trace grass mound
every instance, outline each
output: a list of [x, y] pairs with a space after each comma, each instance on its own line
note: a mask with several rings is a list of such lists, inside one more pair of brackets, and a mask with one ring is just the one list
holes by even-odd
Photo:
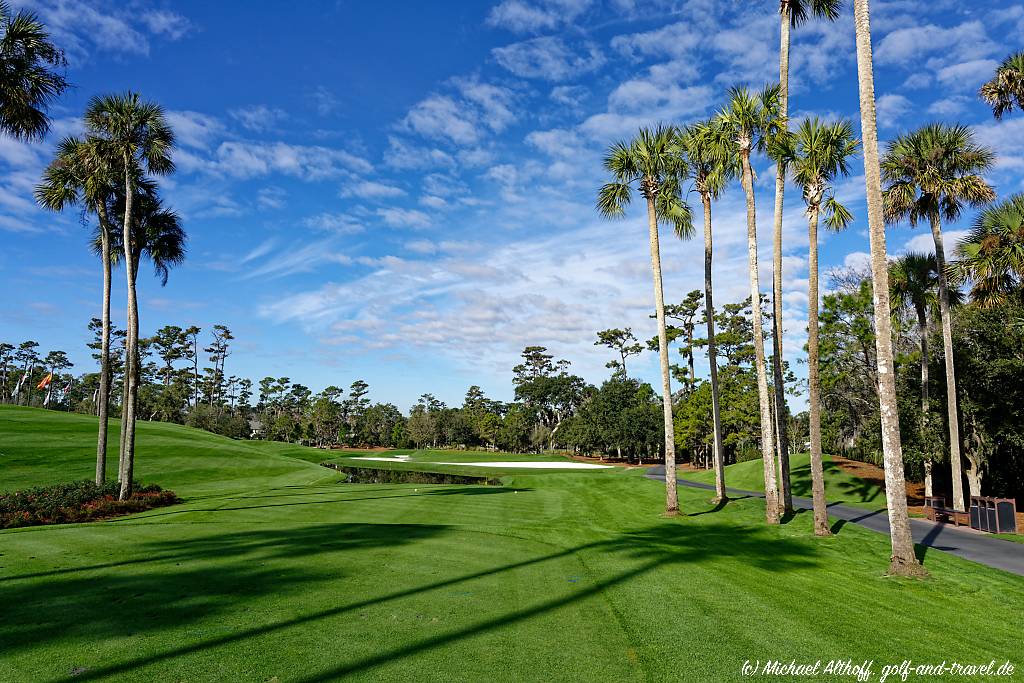
[[[875, 510], [886, 508], [885, 490], [876, 483], [859, 478], [844, 471], [826, 454], [823, 459], [826, 500], [830, 503], [842, 503]], [[725, 468], [726, 487], [758, 492], [764, 490], [764, 477], [762, 459], [758, 459], [730, 465]], [[808, 498], [812, 497], [809, 453], [790, 454], [791, 479], [793, 495]], [[714, 472], [708, 471], [683, 473], [682, 478], [708, 484], [714, 484]]]
[[180, 501], [173, 491], [166, 491], [155, 485], [136, 485], [133, 494], [126, 500], [118, 500], [119, 482], [108, 482], [100, 486], [92, 481], [83, 480], [75, 482], [30, 488], [0, 495], [0, 528], [7, 528], [92, 521], [171, 505]]

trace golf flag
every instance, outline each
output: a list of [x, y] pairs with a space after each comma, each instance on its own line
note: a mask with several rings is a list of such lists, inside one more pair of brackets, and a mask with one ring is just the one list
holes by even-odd
[[37, 385], [37, 389], [43, 389], [49, 386], [52, 381], [53, 377], [52, 373], [50, 373], [42, 379]]
[[16, 395], [20, 394], [20, 391], [23, 385], [27, 378], [28, 374], [27, 372], [22, 375], [15, 388], [14, 393]]

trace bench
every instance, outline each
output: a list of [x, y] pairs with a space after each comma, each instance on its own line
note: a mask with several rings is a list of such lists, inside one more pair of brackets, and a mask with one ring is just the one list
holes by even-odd
[[951, 522], [958, 526], [964, 525], [971, 526], [971, 520], [970, 513], [965, 511], [958, 511], [954, 509], [946, 507], [946, 500], [942, 497], [933, 496], [925, 498], [925, 510], [926, 518], [933, 522], [942, 523], [947, 523]]

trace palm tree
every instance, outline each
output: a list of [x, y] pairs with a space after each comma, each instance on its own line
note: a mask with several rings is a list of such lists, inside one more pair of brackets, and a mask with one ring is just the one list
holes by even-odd
[[875, 103], [871, 40], [869, 0], [853, 0], [856, 38], [859, 96], [861, 119], [872, 272], [876, 354], [878, 370], [880, 417], [888, 517], [892, 551], [888, 573], [904, 576], [927, 576], [927, 572], [920, 564], [915, 555], [908, 513], [894, 371], [887, 257]]
[[[920, 427], [922, 444], [927, 443], [927, 432], [929, 412], [929, 386], [928, 308], [934, 308], [937, 303], [938, 271], [934, 256], [911, 252], [906, 254], [892, 264], [890, 271], [890, 287], [892, 303], [895, 310], [903, 309], [912, 310], [916, 317], [920, 347], [921, 403], [921, 422]], [[925, 496], [933, 496], [933, 460], [927, 454], [924, 458], [925, 488]]]
[[1011, 111], [1015, 108], [1024, 110], [1024, 51], [1009, 55], [999, 66], [993, 78], [980, 87], [979, 96], [992, 108], [995, 118], [1000, 119], [1004, 113]]
[[[787, 413], [783, 367], [782, 319], [782, 230], [784, 206], [785, 168], [780, 163], [776, 173], [773, 242], [773, 372], [780, 496], [785, 510], [793, 510], [787, 435]], [[842, 0], [779, 0], [780, 24], [780, 53], [779, 116], [784, 127], [788, 126], [790, 31], [813, 17], [834, 21], [838, 18]]]
[[1021, 295], [1024, 284], [1024, 194], [1015, 194], [1000, 203], [987, 208], [979, 214], [969, 235], [959, 246], [957, 252], [958, 259], [953, 268], [959, 282], [971, 281], [970, 293], [973, 300], [983, 307], [988, 307], [1002, 302], [1014, 294]]
[[727, 500], [724, 471], [724, 450], [720, 408], [720, 396], [715, 335], [712, 274], [713, 255], [711, 203], [719, 197], [729, 179], [735, 176], [736, 162], [733, 147], [726, 131], [711, 120], [692, 124], [681, 131], [678, 142], [680, 150], [686, 160], [695, 190], [700, 196], [704, 215], [704, 258], [705, 314], [707, 326], [707, 349], [712, 399], [712, 412], [714, 437], [715, 503]]
[[659, 125], [654, 129], [642, 128], [632, 142], [619, 142], [610, 147], [604, 159], [604, 166], [615, 179], [601, 187], [598, 195], [597, 210], [603, 216], [610, 219], [622, 218], [631, 199], [634, 185], [646, 201], [658, 336], [665, 435], [666, 496], [666, 514], [673, 515], [678, 513], [674, 440], [673, 413], [658, 226], [660, 221], [672, 224], [680, 236], [692, 233], [692, 216], [689, 206], [681, 199], [680, 182], [686, 171], [685, 163], [675, 152], [676, 131], [673, 127]]
[[124, 397], [125, 410], [123, 446], [119, 464], [120, 498], [125, 499], [131, 495], [134, 459], [135, 416], [139, 375], [138, 341], [139, 337], [138, 306], [135, 285], [136, 279], [134, 270], [132, 220], [136, 179], [145, 174], [165, 175], [173, 171], [174, 166], [170, 156], [174, 136], [159, 105], [141, 101], [138, 94], [129, 92], [122, 95], [112, 95], [90, 99], [85, 115], [86, 127], [90, 134], [102, 141], [112, 163], [123, 174], [125, 205], [123, 213], [122, 240], [128, 292], [128, 334], [126, 342], [126, 362], [127, 390]]
[[801, 189], [807, 208], [809, 244], [808, 317], [808, 363], [810, 458], [815, 536], [830, 536], [825, 495], [821, 443], [821, 408], [819, 370], [818, 327], [818, 225], [820, 216], [824, 213], [826, 227], [836, 231], [844, 229], [852, 220], [851, 212], [836, 200], [834, 190], [835, 180], [849, 175], [849, 160], [856, 153], [858, 145], [851, 123], [847, 121], [825, 124], [815, 118], [804, 120], [792, 136], [787, 136], [780, 156], [785, 162], [784, 166], [792, 170], [795, 182]]
[[112, 232], [107, 211], [107, 203], [115, 191], [116, 179], [98, 140], [67, 137], [58, 146], [55, 157], [44, 172], [42, 181], [35, 191], [37, 202], [50, 210], [61, 211], [68, 206], [82, 204], [87, 212], [96, 213], [99, 250], [103, 275], [101, 348], [100, 353], [100, 376], [97, 397], [99, 422], [98, 426], [95, 483], [102, 484], [105, 480], [110, 383], [110, 314], [112, 250], [111, 241]]
[[0, 130], [16, 139], [29, 140], [40, 140], [49, 129], [50, 122], [45, 109], [68, 87], [67, 81], [54, 70], [66, 65], [63, 52], [50, 41], [50, 35], [35, 14], [23, 10], [13, 15], [7, 2], [0, 2]]
[[955, 374], [953, 358], [949, 292], [941, 227], [942, 218], [952, 221], [957, 219], [965, 205], [977, 206], [992, 201], [996, 194], [980, 175], [992, 166], [994, 155], [991, 150], [975, 143], [970, 129], [960, 125], [930, 124], [912, 133], [900, 136], [890, 142], [881, 163], [882, 177], [888, 184], [884, 194], [885, 219], [894, 223], [907, 218], [912, 226], [925, 219], [930, 223], [934, 243], [938, 278], [939, 304], [944, 346], [950, 455], [953, 485], [953, 504], [956, 510], [965, 511], [960, 459], [960, 445]]
[[753, 95], [745, 88], [734, 88], [729, 91], [729, 104], [717, 117], [718, 123], [723, 126], [734, 145], [740, 161], [742, 186], [746, 196], [749, 270], [752, 307], [752, 317], [761, 424], [761, 446], [763, 458], [766, 502], [766, 519], [769, 524], [778, 524], [780, 520], [780, 501], [778, 492], [774, 454], [775, 450], [774, 427], [767, 378], [761, 310], [758, 265], [756, 213], [752, 170], [750, 160], [752, 151], [766, 151], [769, 141], [779, 134], [781, 120], [778, 116], [779, 86], [768, 86], [759, 93]]

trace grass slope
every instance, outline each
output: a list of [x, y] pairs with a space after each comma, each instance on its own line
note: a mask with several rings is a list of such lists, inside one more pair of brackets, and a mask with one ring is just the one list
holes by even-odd
[[[847, 473], [832, 462], [831, 458], [826, 455], [823, 459], [823, 466], [826, 494], [826, 500], [831, 503], [842, 503], [874, 510], [886, 508], [886, 499], [883, 487]], [[764, 478], [762, 460], [757, 459], [727, 466], [725, 470], [725, 478], [727, 487], [750, 491], [764, 491]], [[790, 455], [791, 473], [791, 481], [794, 495], [808, 498], [812, 497], [809, 457], [808, 452]], [[714, 484], [713, 471], [683, 473], [683, 478], [709, 484]]]
[[[713, 512], [703, 491], [680, 490], [683, 517], [662, 519], [663, 487], [635, 470], [511, 475], [505, 487], [336, 484], [332, 473], [313, 466], [294, 448], [233, 442], [179, 427], [143, 424], [139, 436], [139, 476], [178, 489], [186, 504], [95, 524], [0, 531], [0, 681], [118, 680], [300, 682], [347, 680], [427, 681], [738, 680], [744, 659], [875, 659], [877, 674], [883, 662], [950, 660], [981, 662], [1015, 656], [1024, 624], [1024, 579], [929, 550], [924, 560], [934, 579], [917, 583], [882, 577], [889, 550], [886, 537], [848, 525], [833, 539], [812, 539], [807, 514], [777, 529], [764, 526], [761, 501], [746, 498]], [[90, 471], [92, 424], [88, 418], [4, 408], [0, 411], [1, 489], [36, 478], [40, 482]]]

